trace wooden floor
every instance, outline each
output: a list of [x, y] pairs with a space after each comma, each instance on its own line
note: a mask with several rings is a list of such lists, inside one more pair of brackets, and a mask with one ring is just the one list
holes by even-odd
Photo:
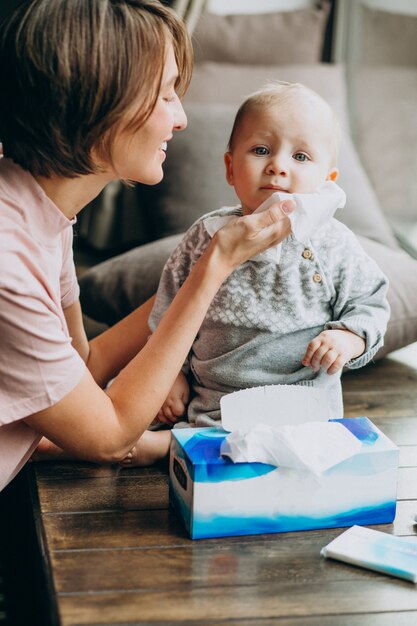
[[[417, 588], [411, 583], [319, 557], [320, 549], [340, 533], [339, 529], [194, 541], [189, 540], [179, 519], [168, 507], [168, 486], [166, 472], [161, 468], [122, 470], [68, 463], [54, 464], [32, 464], [34, 494], [47, 571], [50, 576], [52, 623], [64, 626], [142, 625], [233, 626], [394, 626], [417, 625]], [[416, 344], [374, 365], [343, 376], [346, 416], [368, 415], [400, 448], [397, 515], [394, 524], [374, 528], [417, 541], [417, 528], [412, 525], [412, 517], [417, 511], [417, 348]]]

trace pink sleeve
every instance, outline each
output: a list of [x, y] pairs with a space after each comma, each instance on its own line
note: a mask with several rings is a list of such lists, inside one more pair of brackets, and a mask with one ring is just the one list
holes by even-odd
[[[41, 283], [27, 281], [21, 269], [14, 276], [9, 287], [0, 289], [0, 335], [2, 339], [2, 349], [0, 353], [0, 426], [28, 416], [35, 412], [54, 405], [66, 395], [78, 384], [85, 372], [86, 365], [71, 344], [62, 308], [53, 299]], [[74, 287], [69, 290], [74, 294]]]
[[62, 308], [65, 309], [72, 305], [79, 297], [79, 286], [77, 281], [75, 268], [73, 258], [73, 230], [68, 228], [62, 233], [62, 253], [63, 261], [60, 279], [61, 295], [61, 300]]

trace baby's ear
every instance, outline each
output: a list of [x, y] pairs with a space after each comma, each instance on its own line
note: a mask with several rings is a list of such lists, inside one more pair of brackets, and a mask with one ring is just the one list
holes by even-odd
[[329, 173], [326, 179], [326, 180], [330, 180], [334, 182], [336, 181], [339, 175], [339, 171], [338, 168], [332, 168]]
[[232, 153], [229, 151], [224, 154], [224, 160], [226, 171], [226, 179], [229, 184], [233, 186], [234, 182], [233, 175], [233, 160]]

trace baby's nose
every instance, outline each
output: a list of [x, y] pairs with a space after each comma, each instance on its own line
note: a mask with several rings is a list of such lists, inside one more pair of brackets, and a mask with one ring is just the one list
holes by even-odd
[[277, 175], [284, 176], [284, 177], [288, 175], [288, 167], [285, 162], [285, 159], [277, 157], [272, 159], [268, 164], [267, 169], [268, 173]]

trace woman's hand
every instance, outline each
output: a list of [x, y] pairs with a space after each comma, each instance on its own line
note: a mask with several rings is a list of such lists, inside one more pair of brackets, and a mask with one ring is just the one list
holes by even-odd
[[296, 206], [294, 200], [286, 200], [273, 204], [268, 210], [239, 218], [234, 222], [221, 228], [212, 239], [212, 246], [215, 246], [218, 254], [225, 265], [225, 270], [231, 272], [244, 262], [268, 248], [281, 242], [291, 234], [291, 225], [288, 215], [293, 212]]

